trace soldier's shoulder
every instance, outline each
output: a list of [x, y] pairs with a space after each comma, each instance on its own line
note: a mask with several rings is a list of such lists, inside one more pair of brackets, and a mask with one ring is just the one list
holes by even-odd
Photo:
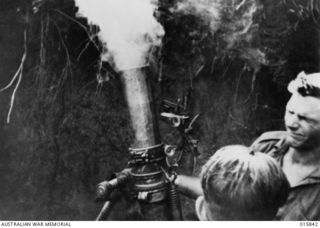
[[260, 137], [257, 138], [256, 142], [265, 142], [274, 141], [278, 141], [284, 138], [286, 133], [285, 131], [271, 131], [263, 133]]
[[255, 151], [266, 152], [266, 153], [271, 151], [271, 150], [275, 148], [279, 148], [284, 142], [286, 132], [284, 131], [272, 131], [268, 132], [265, 132], [252, 143], [251, 148]]

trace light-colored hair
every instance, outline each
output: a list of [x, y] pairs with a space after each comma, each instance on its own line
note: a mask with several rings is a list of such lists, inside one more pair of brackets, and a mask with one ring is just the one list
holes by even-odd
[[305, 96], [311, 96], [315, 97], [320, 98], [320, 73], [317, 73], [307, 74], [303, 71], [299, 73], [297, 77], [288, 84], [288, 90], [291, 94], [292, 93], [298, 92], [300, 95]]
[[288, 195], [289, 184], [287, 179], [281, 168], [274, 159], [267, 155], [259, 152], [253, 152], [250, 148], [239, 145], [233, 145], [224, 147], [217, 151], [202, 168], [201, 177], [201, 183], [204, 194], [204, 200], [207, 206], [208, 214], [212, 213], [215, 219], [228, 220], [268, 220], [273, 219], [278, 209], [285, 201]]

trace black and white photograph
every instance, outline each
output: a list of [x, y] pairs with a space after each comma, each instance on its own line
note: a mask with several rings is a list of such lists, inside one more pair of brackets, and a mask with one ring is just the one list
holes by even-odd
[[[222, 227], [230, 221], [233, 228], [240, 225], [257, 227], [264, 224], [284, 226], [290, 224], [294, 227], [318, 227], [320, 223], [320, 0], [0, 0], [0, 227], [77, 227], [82, 221], [89, 226], [106, 226], [115, 222], [143, 222], [140, 227], [157, 225], [174, 227], [199, 221], [211, 221], [205, 225]], [[176, 220], [180, 223], [160, 223]]]

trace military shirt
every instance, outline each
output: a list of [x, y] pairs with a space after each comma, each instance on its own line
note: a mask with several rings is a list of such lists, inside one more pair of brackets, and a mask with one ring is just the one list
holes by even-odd
[[[305, 220], [320, 220], [320, 167], [314, 170], [311, 174], [307, 176], [301, 181], [294, 186], [290, 186], [288, 199], [284, 205], [279, 209], [277, 214], [275, 220], [286, 220], [290, 221]], [[258, 151], [262, 152], [267, 153], [278, 161], [282, 168], [284, 155], [288, 152], [289, 146], [286, 142], [286, 131], [274, 131], [272, 132], [267, 132], [261, 135], [251, 146], [254, 151]]]

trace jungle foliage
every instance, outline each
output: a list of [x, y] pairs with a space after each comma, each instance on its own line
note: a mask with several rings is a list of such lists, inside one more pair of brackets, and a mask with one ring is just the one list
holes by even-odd
[[[76, 17], [77, 9], [72, 0], [45, 0], [9, 1], [0, 4], [1, 12], [10, 12], [7, 18], [15, 18], [12, 23], [18, 24], [16, 31], [21, 49], [26, 56], [23, 67], [15, 82], [7, 91], [1, 93], [3, 109], [1, 117], [1, 182], [5, 183], [0, 195], [2, 204], [0, 215], [3, 220], [92, 220], [102, 206], [93, 203], [95, 185], [126, 166], [128, 151], [132, 138], [129, 117], [119, 78], [111, 65], [100, 60], [102, 45], [97, 35], [100, 28], [96, 25], [89, 25], [85, 18]], [[201, 165], [215, 150], [224, 145], [237, 143], [248, 144], [263, 131], [281, 129], [284, 104], [287, 97], [285, 85], [300, 71], [312, 72], [319, 69], [319, 23], [320, 1], [278, 0], [241, 0], [223, 1], [220, 27], [213, 29], [207, 14], [198, 14], [194, 8], [187, 12], [176, 10], [176, 6], [183, 0], [160, 0], [159, 9], [155, 14], [166, 31], [162, 46], [153, 50], [149, 73], [157, 107], [164, 98], [174, 100], [190, 92], [189, 109], [191, 115], [201, 114], [193, 133], [200, 141], [199, 147], [200, 155], [195, 174], [199, 172]], [[178, 131], [165, 123], [160, 122], [161, 134], [164, 142], [173, 144], [182, 143], [177, 138], [181, 137]], [[241, 23], [253, 3], [256, 7], [250, 25]], [[14, 87], [16, 91], [9, 124], [6, 124], [7, 112]], [[183, 199], [186, 211], [192, 211], [193, 202]], [[117, 220], [130, 219], [120, 212], [112, 216]], [[186, 173], [190, 167], [181, 167]]]

